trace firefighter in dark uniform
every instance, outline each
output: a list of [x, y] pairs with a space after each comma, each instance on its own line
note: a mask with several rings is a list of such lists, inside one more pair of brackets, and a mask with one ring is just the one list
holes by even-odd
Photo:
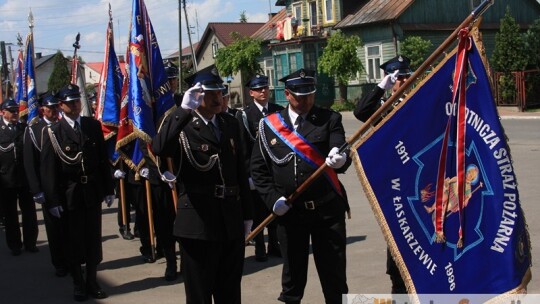
[[[360, 99], [355, 108], [353, 113], [357, 119], [364, 122], [370, 118], [386, 100], [384, 97], [386, 91], [391, 90], [392, 93], [396, 92], [412, 73], [410, 67], [410, 60], [404, 56], [397, 56], [380, 65], [382, 66], [379, 67], [385, 71], [385, 76], [381, 82], [368, 94], [361, 99]], [[406, 287], [398, 268], [390, 253], [390, 250], [387, 250], [387, 273], [390, 277], [392, 284], [391, 293], [396, 294], [400, 294], [407, 293]]]
[[222, 111], [229, 114], [233, 116], [236, 116], [238, 109], [233, 108], [229, 107], [230, 96], [229, 87], [228, 85], [224, 85], [224, 87], [222, 90], [222, 99], [223, 97]]
[[[270, 213], [270, 211], [259, 195], [254, 186], [251, 178], [250, 167], [250, 158], [256, 139], [260, 120], [268, 114], [283, 110], [282, 106], [269, 102], [269, 86], [268, 77], [264, 75], [256, 74], [245, 84], [249, 88], [250, 96], [254, 99], [244, 109], [236, 115], [243, 127], [243, 139], [246, 158], [246, 166], [249, 178], [254, 204], [254, 227], [258, 226]], [[281, 257], [281, 253], [276, 231], [277, 227], [274, 222], [267, 226], [268, 240], [268, 251], [266, 248], [264, 237], [264, 233], [260, 233], [254, 238], [255, 242], [255, 261], [264, 262], [268, 260], [267, 254], [279, 257]]]
[[173, 95], [173, 98], [175, 102], [176, 106], [180, 106], [180, 105], [182, 101], [182, 95], [177, 92], [178, 91], [179, 81], [179, 71], [178, 67], [168, 60], [165, 65], [165, 71], [167, 75], [169, 84], [171, 89], [170, 89]]
[[[68, 259], [74, 285], [74, 300], [83, 301], [87, 299], [88, 295], [98, 299], [107, 297], [106, 293], [102, 290], [97, 281], [97, 267], [102, 259], [101, 218], [101, 203], [104, 199], [109, 207], [114, 201], [114, 185], [109, 162], [100, 123], [92, 118], [80, 116], [81, 104], [79, 88], [73, 83], [62, 88], [57, 94], [64, 117], [56, 123], [49, 126], [43, 136], [43, 142], [41, 154], [41, 179], [45, 197], [44, 207], [55, 217], [62, 219], [66, 226], [68, 249]], [[83, 272], [81, 266], [85, 262], [86, 278], [83, 278]]]
[[180, 240], [186, 298], [187, 303], [219, 303], [241, 303], [241, 282], [245, 252], [244, 240], [253, 223], [251, 213], [252, 203], [244, 163], [244, 158], [240, 144], [240, 126], [235, 118], [222, 112], [222, 80], [214, 66], [210, 66], [185, 79], [192, 86], [185, 94], [181, 105], [165, 119], [158, 133], [153, 139], [152, 149], [159, 157], [175, 157], [180, 165], [178, 181], [180, 190], [178, 196], [178, 208], [175, 222], [174, 233]]
[[[28, 184], [23, 166], [23, 140], [26, 124], [19, 122], [19, 105], [12, 99], [7, 99], [2, 103], [1, 107], [3, 114], [0, 124], [0, 206], [5, 216], [5, 229], [7, 246], [11, 251], [12, 255], [17, 256], [21, 254], [24, 244], [24, 249], [29, 252], [38, 252], [36, 245], [38, 234], [37, 218], [35, 204], [29, 191]], [[22, 223], [23, 229], [21, 241], [21, 235], [17, 205], [17, 200], [22, 216]]]
[[[339, 152], [339, 148], [345, 143], [345, 134], [340, 113], [314, 106], [316, 86], [315, 71], [301, 69], [279, 80], [285, 83], [285, 95], [289, 102], [288, 107], [267, 117], [260, 122], [258, 139], [252, 153], [251, 164], [251, 171], [254, 184], [267, 206], [277, 215], [278, 235], [284, 260], [282, 275], [282, 290], [278, 300], [288, 303], [301, 303], [307, 279], [309, 249], [311, 240], [313, 254], [326, 303], [342, 303], [342, 295], [348, 292], [346, 277], [346, 239], [345, 214], [348, 208], [345, 190], [339, 181], [336, 173], [344, 173], [352, 162], [345, 152]], [[325, 173], [314, 181], [291, 205], [286, 199], [324, 163], [328, 164]]]
[[[45, 204], [45, 196], [41, 185], [40, 172], [41, 165], [40, 160], [40, 155], [42, 146], [43, 132], [46, 132], [47, 126], [58, 121], [58, 100], [51, 93], [47, 92], [40, 96], [38, 101], [41, 107], [42, 118], [34, 124], [26, 128], [24, 139], [24, 166], [29, 185], [30, 191], [33, 196], [34, 202], [41, 205]], [[66, 257], [67, 252], [66, 247], [64, 228], [61, 220], [51, 215], [46, 208], [42, 208], [43, 212], [43, 216], [52, 263], [55, 268], [55, 275], [62, 278], [68, 274], [68, 265]]]

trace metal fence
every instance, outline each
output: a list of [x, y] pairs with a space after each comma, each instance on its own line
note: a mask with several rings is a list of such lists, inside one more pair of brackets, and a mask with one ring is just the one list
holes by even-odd
[[496, 72], [494, 75], [494, 89], [497, 106], [516, 106], [520, 111], [524, 111], [528, 109], [536, 108], [540, 108], [540, 70], [528, 70], [526, 71], [511, 72], [511, 77], [505, 77], [504, 73], [500, 72]]

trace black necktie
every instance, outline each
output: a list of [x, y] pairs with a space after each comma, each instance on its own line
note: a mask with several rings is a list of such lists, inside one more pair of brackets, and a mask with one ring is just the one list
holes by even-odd
[[74, 124], [74, 130], [76, 134], [80, 137], [81, 137], [81, 130], [80, 125], [78, 121], [75, 121]]
[[210, 126], [215, 136], [219, 143], [220, 139], [220, 133], [221, 133], [219, 129], [216, 124], [213, 123], [215, 122], [209, 121]]
[[263, 115], [266, 116], [267, 116], [268, 112], [267, 108], [265, 107], [263, 107], [262, 110]]
[[301, 126], [302, 128], [303, 120], [304, 120], [302, 116], [299, 115], [296, 120], [295, 125], [295, 129], [296, 131], [300, 130]]

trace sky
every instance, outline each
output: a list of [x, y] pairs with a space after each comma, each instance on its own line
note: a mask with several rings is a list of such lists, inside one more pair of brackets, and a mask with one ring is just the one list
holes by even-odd
[[[131, 19], [132, 0], [0, 0], [0, 40], [7, 44], [11, 43], [12, 57], [17, 57], [17, 33], [21, 34], [24, 43], [30, 30], [28, 19], [30, 9], [34, 18], [34, 38], [35, 52], [40, 52], [44, 55], [54, 54], [60, 49], [65, 56], [73, 56], [73, 45], [78, 31], [81, 35], [80, 42], [81, 48], [76, 52], [87, 62], [103, 62], [106, 30], [108, 22], [108, 7], [111, 3], [115, 41], [115, 49], [118, 55], [125, 54]], [[283, 8], [274, 6], [276, 0], [185, 0], [189, 24], [192, 29], [192, 43], [197, 42], [204, 32], [208, 22], [238, 22], [241, 14], [244, 10], [249, 22], [267, 22], [269, 11], [276, 12]], [[162, 54], [164, 58], [179, 50], [179, 0], [146, 0], [145, 2]], [[189, 46], [183, 8], [181, 8], [182, 22], [182, 47]]]

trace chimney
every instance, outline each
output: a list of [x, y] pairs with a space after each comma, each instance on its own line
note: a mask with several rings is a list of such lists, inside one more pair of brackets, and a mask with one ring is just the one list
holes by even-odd
[[42, 58], [42, 53], [40, 52], [36, 52], [35, 55], [36, 59], [38, 59]]
[[269, 20], [270, 20], [278, 13], [268, 13], [268, 16]]

